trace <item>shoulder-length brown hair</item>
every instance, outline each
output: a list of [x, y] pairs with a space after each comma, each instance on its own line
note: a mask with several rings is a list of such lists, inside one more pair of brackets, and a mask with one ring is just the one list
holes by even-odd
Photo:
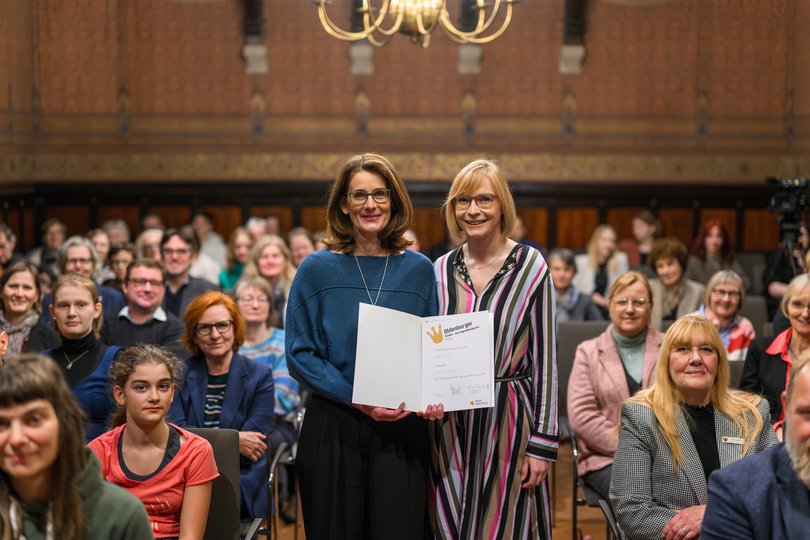
[[228, 312], [230, 317], [233, 321], [234, 340], [232, 349], [235, 353], [244, 342], [246, 330], [244, 321], [234, 300], [227, 295], [219, 291], [207, 291], [193, 300], [186, 309], [184, 316], [185, 330], [182, 340], [182, 344], [187, 351], [193, 355], [197, 355], [201, 352], [194, 339], [196, 335], [196, 325], [207, 309], [216, 305], [223, 305]]
[[[85, 448], [83, 422], [84, 416], [56, 363], [50, 358], [35, 354], [23, 354], [7, 361], [0, 370], [0, 409], [44, 399], [53, 406], [59, 424], [58, 443], [58, 453], [50, 469], [51, 484], [49, 494], [54, 523], [60, 538], [75, 540], [87, 537], [86, 524], [80, 496], [75, 482], [87, 463], [88, 454]], [[10, 531], [8, 513], [10, 498], [10, 478], [4, 470], [0, 473], [0, 531]]]
[[411, 225], [413, 217], [413, 206], [403, 181], [390, 162], [382, 154], [366, 153], [354, 156], [345, 163], [337, 175], [329, 192], [326, 215], [326, 232], [323, 241], [330, 250], [345, 253], [354, 251], [355, 234], [351, 220], [342, 210], [341, 203], [346, 197], [351, 180], [360, 170], [378, 175], [391, 191], [391, 218], [379, 236], [381, 246], [390, 252], [398, 252], [404, 250], [411, 242], [404, 238], [404, 233]]
[[21, 260], [14, 263], [6, 269], [0, 278], [0, 307], [5, 313], [6, 307], [1, 293], [5, 286], [14, 274], [24, 272], [28, 272], [33, 278], [36, 295], [32, 308], [37, 314], [41, 313], [42, 306], [41, 303], [41, 286], [39, 280], [39, 271], [36, 266], [26, 260]]

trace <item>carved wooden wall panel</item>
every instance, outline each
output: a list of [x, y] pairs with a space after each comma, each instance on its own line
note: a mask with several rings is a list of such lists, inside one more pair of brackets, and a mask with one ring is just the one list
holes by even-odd
[[47, 208], [47, 218], [55, 218], [60, 220], [67, 226], [68, 236], [73, 236], [75, 235], [84, 236], [89, 229], [89, 212], [87, 206], [69, 205], [52, 205]]
[[446, 222], [440, 210], [434, 207], [427, 208], [415, 208], [412, 227], [416, 233], [421, 245], [422, 250], [425, 250], [444, 241], [446, 234]]
[[301, 226], [305, 227], [312, 233], [325, 230], [326, 226], [326, 211], [324, 206], [319, 206], [315, 207], [311, 206], [307, 206], [301, 209]]
[[549, 208], [518, 208], [518, 213], [522, 218], [527, 230], [526, 237], [544, 247], [549, 245]]
[[168, 228], [179, 228], [190, 222], [191, 216], [191, 208], [187, 205], [151, 205], [148, 210], [151, 213], [157, 214], [161, 219], [164, 225]]
[[747, 209], [743, 211], [744, 218], [743, 237], [743, 251], [771, 251], [779, 244], [779, 227], [775, 214], [763, 209]]
[[558, 208], [556, 211], [556, 246], [563, 246], [575, 249], [585, 249], [595, 228], [599, 223], [599, 219], [598, 210], [594, 208], [580, 207], [575, 208]]
[[678, 208], [662, 208], [657, 215], [661, 224], [662, 232], [662, 236], [673, 236], [679, 239], [688, 247], [691, 245], [693, 232], [693, 219], [694, 215], [692, 209]]
[[[810, 19], [810, 2], [795, 0], [795, 27], [794, 31], [795, 43], [793, 50], [794, 60], [792, 66], [794, 73], [793, 79], [794, 89], [792, 95], [794, 102], [794, 114], [804, 116], [806, 120], [810, 115], [810, 91], [806, 90], [810, 87], [810, 34], [807, 30]], [[806, 134], [809, 130], [806, 123], [804, 127]]]

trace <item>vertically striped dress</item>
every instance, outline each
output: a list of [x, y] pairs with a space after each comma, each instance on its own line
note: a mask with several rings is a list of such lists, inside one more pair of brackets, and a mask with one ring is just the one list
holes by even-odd
[[435, 422], [433, 435], [434, 453], [433, 468], [436, 538], [460, 539], [551, 538], [548, 480], [535, 489], [522, 489], [521, 474], [525, 454], [555, 461], [558, 447], [557, 426], [557, 377], [554, 320], [555, 301], [551, 277], [540, 251], [518, 244], [480, 296], [476, 296], [460, 250], [456, 249], [435, 262], [440, 315], [488, 310], [494, 314], [495, 340], [495, 408], [450, 412], [443, 422]]

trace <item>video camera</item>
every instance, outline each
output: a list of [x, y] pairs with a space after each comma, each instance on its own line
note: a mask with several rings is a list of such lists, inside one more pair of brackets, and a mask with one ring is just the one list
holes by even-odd
[[767, 185], [778, 187], [778, 191], [773, 195], [769, 203], [768, 210], [777, 213], [777, 220], [780, 226], [780, 238], [791, 246], [795, 245], [798, 238], [802, 212], [810, 210], [810, 200], [807, 195], [806, 189], [810, 183], [807, 178], [802, 177], [796, 178], [785, 178], [769, 177], [765, 179]]

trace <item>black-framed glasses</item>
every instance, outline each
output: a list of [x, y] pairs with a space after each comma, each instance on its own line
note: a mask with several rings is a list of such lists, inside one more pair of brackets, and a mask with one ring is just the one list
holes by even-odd
[[391, 189], [384, 189], [380, 188], [369, 192], [362, 190], [354, 190], [346, 193], [346, 197], [352, 204], [357, 206], [366, 204], [369, 196], [373, 199], [373, 201], [380, 204], [388, 202], [390, 199], [391, 193]]
[[206, 336], [210, 335], [215, 328], [220, 335], [228, 333], [231, 329], [233, 325], [234, 320], [227, 320], [225, 321], [221, 321], [214, 323], [208, 323], [196, 324], [194, 328], [197, 335]]
[[145, 287], [147, 284], [154, 288], [164, 287], [164, 282], [161, 280], [153, 280], [141, 278], [129, 278], [128, 282], [136, 286], [141, 287]]
[[455, 197], [454, 199], [456, 207], [463, 210], [469, 208], [472, 202], [474, 201], [479, 209], [488, 209], [493, 203], [497, 196], [493, 194], [480, 194], [475, 196], [461, 195]]

